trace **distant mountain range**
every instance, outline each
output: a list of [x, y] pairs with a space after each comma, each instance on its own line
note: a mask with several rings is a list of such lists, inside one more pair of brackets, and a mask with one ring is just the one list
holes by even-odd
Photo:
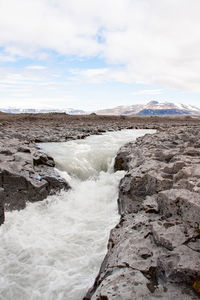
[[135, 116], [133, 115], [141, 116], [162, 115], [200, 115], [200, 108], [193, 106], [180, 104], [165, 102], [162, 103], [157, 101], [151, 101], [148, 103], [143, 105], [138, 104], [129, 106], [119, 106], [111, 109], [107, 109], [101, 110], [96, 111], [96, 114], [101, 115], [120, 115]]
[[[138, 116], [167, 115], [200, 115], [200, 108], [194, 106], [167, 102], [150, 101], [149, 103], [145, 104], [139, 104], [128, 106], [119, 106], [111, 109], [107, 109], [95, 111], [96, 114], [101, 115], [117, 115]], [[64, 109], [52, 109], [46, 108], [38, 109], [28, 108], [30, 109], [20, 108], [0, 108], [0, 112], [11, 113], [17, 113], [15, 114], [24, 113], [64, 113], [72, 115], [77, 115], [88, 114], [92, 112], [87, 112], [82, 110], [70, 108]]]
[[13, 113], [17, 114], [22, 113], [34, 113], [32, 114], [41, 113], [63, 113], [75, 115], [80, 114], [86, 114], [86, 112], [82, 110], [78, 110], [70, 108], [66, 109], [36, 109], [28, 108], [30, 109], [20, 108], [0, 108], [1, 113], [2, 112], [9, 113]]

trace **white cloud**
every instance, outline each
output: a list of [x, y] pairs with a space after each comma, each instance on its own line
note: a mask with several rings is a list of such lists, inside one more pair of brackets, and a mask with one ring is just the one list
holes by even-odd
[[162, 89], [151, 89], [149, 90], [142, 90], [131, 93], [133, 95], [158, 95], [162, 93]]
[[22, 94], [14, 94], [16, 95], [11, 95], [11, 97], [0, 97], [0, 107], [3, 108], [14, 107], [19, 108], [62, 108], [66, 108], [73, 107], [75, 100], [73, 96], [69, 95], [64, 95], [66, 96], [61, 98], [57, 97], [47, 97], [49, 98], [41, 97], [36, 97], [36, 98], [27, 94], [28, 95]]
[[72, 74], [74, 79], [92, 83], [98, 83], [102, 82], [106, 80], [108, 80], [109, 74], [109, 69], [107, 68], [97, 68], [93, 69], [89, 69], [81, 70], [75, 69], [71, 70], [71, 74]]
[[3, 63], [8, 62], [14, 62], [16, 60], [13, 56], [4, 54], [0, 54], [0, 62], [5, 62]]
[[29, 65], [31, 66], [27, 66], [26, 69], [37, 70], [44, 70], [48, 67], [40, 65], [39, 65]]
[[29, 98], [33, 95], [30, 93], [20, 92], [22, 93], [17, 93], [11, 94], [12, 97], [17, 98]]
[[48, 54], [49, 49], [63, 55], [93, 56], [99, 55], [111, 64], [119, 65], [123, 67], [106, 70], [104, 74], [94, 74], [86, 72], [85, 76], [90, 78], [94, 77], [98, 81], [104, 78], [127, 82], [138, 81], [148, 83], [155, 83], [171, 87], [195, 91], [200, 90], [200, 20], [199, 16], [200, 6], [200, 0], [189, 1], [185, 0], [106, 0], [54, 0], [50, 1], [44, 0], [0, 0], [0, 44], [8, 52], [8, 57], [19, 56], [45, 58]]
[[[53, 89], [58, 88], [65, 84], [61, 82], [56, 82], [54, 76], [51, 76], [51, 72], [40, 72], [44, 69], [36, 68], [25, 68], [20, 72], [15, 72], [6, 68], [0, 68], [0, 94], [3, 99], [8, 96], [15, 98], [25, 97], [29, 97], [35, 94], [40, 95], [40, 93], [47, 94]], [[40, 71], [36, 73], [36, 71]]]
[[121, 68], [115, 68], [117, 67], [114, 68], [94, 68], [86, 69], [82, 70], [76, 69], [71, 70], [71, 73], [74, 77], [72, 79], [90, 83], [99, 83], [111, 81], [115, 81], [122, 82], [131, 83], [133, 79], [133, 74], [131, 78], [129, 71]]

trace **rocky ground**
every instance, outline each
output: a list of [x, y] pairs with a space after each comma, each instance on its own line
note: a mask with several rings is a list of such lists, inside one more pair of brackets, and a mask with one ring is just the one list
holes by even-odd
[[[88, 116], [72, 116], [64, 114], [21, 114], [17, 115], [0, 113], [0, 224], [4, 223], [4, 210], [21, 209], [25, 207], [27, 201], [38, 201], [46, 198], [48, 194], [54, 193], [63, 188], [68, 189], [68, 185], [56, 172], [53, 168], [55, 164], [53, 159], [38, 149], [37, 142], [55, 142], [66, 141], [72, 139], [82, 139], [92, 134], [100, 134], [108, 130], [119, 130], [125, 128], [150, 126], [157, 128], [160, 122], [155, 119], [150, 119], [145, 123], [141, 118], [133, 119], [122, 117], [109, 117], [92, 115]], [[188, 122], [196, 122], [196, 120], [189, 119]]]
[[127, 173], [120, 183], [118, 205], [121, 218], [119, 224], [111, 231], [108, 246], [108, 252], [103, 262], [98, 276], [93, 286], [84, 299], [101, 300], [131, 300], [170, 299], [187, 300], [200, 298], [200, 126], [185, 126], [181, 128], [173, 128], [140, 138], [134, 143], [130, 143], [121, 148], [115, 160], [115, 170], [126, 170]]
[[54, 113], [50, 114], [8, 114], [0, 112], [0, 225], [4, 220], [4, 206], [7, 210], [14, 209], [20, 209], [25, 207], [27, 201], [37, 201], [46, 198], [48, 194], [56, 192], [62, 188], [69, 188], [68, 184], [55, 172], [53, 168], [55, 164], [53, 159], [38, 149], [37, 142], [55, 142], [66, 141], [72, 139], [82, 139], [92, 134], [100, 134], [108, 130], [119, 130], [125, 128], [156, 128], [180, 125], [185, 124], [198, 124], [198, 118], [187, 117], [179, 118], [157, 118], [159, 117], [148, 118], [134, 117], [136, 118], [127, 117], [97, 116], [94, 114], [82, 116], [74, 116], [63, 114]]
[[175, 297], [180, 300], [199, 299], [200, 285], [200, 202], [199, 198], [200, 186], [200, 119], [196, 117], [181, 117], [177, 118], [157, 117], [115, 117], [97, 116], [93, 114], [89, 116], [69, 116], [64, 114], [12, 115], [0, 113], [0, 223], [4, 222], [4, 210], [21, 209], [25, 207], [27, 201], [37, 201], [46, 198], [48, 194], [54, 193], [63, 188], [68, 189], [69, 185], [54, 170], [54, 160], [38, 148], [37, 142], [66, 141], [70, 139], [81, 139], [92, 134], [100, 134], [108, 130], [118, 130], [126, 128], [153, 128], [158, 130], [156, 134], [139, 138], [136, 143], [129, 143], [120, 150], [116, 159], [115, 170], [124, 169], [128, 172], [120, 183], [119, 202], [120, 223], [111, 232], [108, 247], [108, 251], [94, 285], [85, 298], [95, 300], [171, 299]]

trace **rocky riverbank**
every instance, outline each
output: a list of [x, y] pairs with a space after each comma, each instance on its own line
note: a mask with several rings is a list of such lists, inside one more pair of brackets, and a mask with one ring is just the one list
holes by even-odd
[[179, 299], [199, 299], [193, 290], [199, 291], [200, 262], [199, 227], [199, 205], [200, 173], [199, 169], [200, 155], [200, 141], [199, 119], [195, 117], [166, 118], [150, 117], [145, 118], [137, 117], [111, 117], [91, 115], [87, 116], [69, 116], [62, 114], [32, 115], [16, 115], [0, 114], [0, 223], [4, 222], [4, 207], [8, 210], [25, 208], [27, 201], [39, 201], [63, 188], [68, 189], [69, 185], [58, 175], [54, 169], [55, 164], [53, 158], [42, 152], [37, 146], [37, 142], [66, 141], [72, 139], [81, 139], [92, 134], [100, 134], [105, 131], [131, 128], [158, 129], [157, 134], [138, 139], [136, 143], [131, 143], [123, 147], [118, 154], [115, 165], [115, 170], [124, 169], [128, 171], [127, 175], [121, 180], [119, 196], [119, 211], [121, 215], [121, 222], [111, 231], [107, 254], [93, 288], [89, 292], [85, 299], [132, 299], [170, 299], [175, 296]]
[[101, 132], [119, 130], [127, 128], [165, 128], [171, 126], [181, 126], [184, 124], [198, 124], [199, 119], [195, 117], [166, 118], [150, 117], [145, 118], [139, 117], [134, 117], [96, 116], [95, 114], [80, 116], [74, 116], [63, 114], [54, 113], [50, 114], [21, 114], [17, 115], [0, 113], [0, 225], [4, 220], [4, 205], [6, 210], [21, 209], [25, 207], [27, 201], [38, 201], [46, 198], [48, 194], [54, 193], [63, 188], [68, 189], [69, 185], [58, 175], [54, 169], [55, 164], [53, 158], [40, 151], [37, 146], [37, 142], [61, 142], [73, 139], [82, 139], [92, 134], [101, 134]]
[[134, 143], [130, 143], [121, 148], [115, 160], [115, 171], [125, 169], [127, 173], [120, 183], [118, 205], [121, 218], [119, 224], [111, 231], [108, 246], [108, 251], [94, 284], [84, 299], [105, 300], [174, 299], [184, 300], [199, 299], [200, 291], [200, 126], [185, 126], [181, 128], [173, 128], [140, 138]]
[[[92, 115], [90, 116], [72, 116], [64, 114], [21, 114], [17, 115], [0, 113], [0, 224], [4, 223], [4, 210], [21, 209], [25, 207], [27, 201], [37, 201], [45, 199], [48, 195], [56, 192], [63, 188], [68, 189], [69, 185], [64, 181], [54, 169], [55, 164], [53, 158], [40, 151], [37, 146], [37, 142], [61, 142], [73, 139], [82, 139], [92, 134], [100, 134], [108, 130], [118, 130], [133, 126], [144, 126], [144, 122], [140, 125], [141, 122], [132, 121], [127, 118], [113, 117], [104, 117]], [[147, 126], [158, 126], [151, 120], [147, 122]]]

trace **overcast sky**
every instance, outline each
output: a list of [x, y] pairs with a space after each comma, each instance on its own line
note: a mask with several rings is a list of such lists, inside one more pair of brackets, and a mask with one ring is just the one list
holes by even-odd
[[200, 0], [50, 0], [0, 0], [0, 107], [14, 106], [21, 107], [51, 107], [62, 108], [69, 107], [90, 110], [112, 107], [119, 105], [129, 105], [148, 102], [152, 100], [175, 102], [200, 106]]

